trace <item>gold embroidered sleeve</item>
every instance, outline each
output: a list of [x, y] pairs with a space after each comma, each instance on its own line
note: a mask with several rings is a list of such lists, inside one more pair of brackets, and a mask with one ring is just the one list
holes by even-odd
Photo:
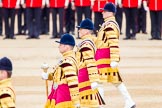
[[99, 79], [98, 70], [96, 66], [96, 62], [94, 58], [94, 52], [95, 54], [94, 48], [88, 43], [84, 43], [86, 44], [83, 44], [80, 50], [83, 56], [83, 60], [85, 63], [88, 70], [88, 71], [90, 82], [98, 81]]
[[52, 71], [54, 72], [49, 73], [48, 76], [48, 80], [54, 80], [52, 81], [57, 82], [61, 79], [59, 79], [61, 76], [61, 68], [62, 67], [58, 66]]
[[108, 40], [108, 44], [110, 49], [110, 59], [111, 61], [115, 61], [119, 62], [119, 32], [116, 27], [112, 24], [109, 24], [106, 28], [105, 30], [106, 36]]
[[15, 108], [16, 107], [15, 104], [15, 96], [13, 92], [10, 88], [3, 88], [5, 89], [0, 89], [0, 108]]
[[76, 66], [72, 60], [68, 60], [68, 58], [62, 65], [62, 70], [65, 75], [66, 80], [69, 87], [71, 97], [74, 104], [80, 103], [79, 102], [79, 95], [78, 80], [77, 73], [78, 71]]

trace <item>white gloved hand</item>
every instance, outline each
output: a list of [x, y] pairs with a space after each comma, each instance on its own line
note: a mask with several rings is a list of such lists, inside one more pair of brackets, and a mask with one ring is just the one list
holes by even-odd
[[148, 6], [144, 6], [144, 10], [146, 11], [150, 11], [149, 10]]
[[116, 68], [118, 66], [118, 62], [114, 61], [113, 60], [110, 64], [111, 68]]
[[91, 10], [93, 8], [94, 4], [94, 0], [91, 0]]
[[96, 89], [98, 87], [98, 83], [97, 82], [93, 82], [92, 81], [91, 86], [92, 89]]
[[57, 89], [58, 88], [58, 84], [56, 83], [54, 83], [54, 89]]
[[64, 5], [65, 9], [67, 9], [69, 4], [69, 0], [65, 0], [65, 7]]
[[80, 108], [80, 104], [78, 103], [79, 104], [75, 104], [75, 108]]
[[149, 9], [147, 5], [147, 1], [143, 1], [143, 7], [145, 11], [149, 11]]
[[76, 3], [72, 2], [71, 3], [72, 10], [75, 10], [75, 4]]
[[117, 2], [120, 8], [122, 8], [122, 1], [121, 0], [117, 0]]
[[42, 72], [41, 77], [42, 75], [42, 79], [47, 80], [48, 78], [48, 73]]

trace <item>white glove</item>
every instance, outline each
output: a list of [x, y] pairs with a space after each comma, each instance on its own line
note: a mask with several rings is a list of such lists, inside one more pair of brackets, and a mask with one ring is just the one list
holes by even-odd
[[148, 6], [144, 6], [144, 10], [146, 11], [150, 11], [149, 10]]
[[79, 104], [75, 104], [75, 108], [80, 108], [80, 104], [78, 103]]
[[138, 8], [141, 8], [142, 0], [138, 0]]
[[143, 1], [143, 6], [145, 11], [149, 11], [149, 9], [147, 5], [147, 2], [145, 1]]
[[122, 8], [122, 2], [123, 1], [119, 0], [117, 2], [120, 8]]
[[56, 83], [54, 83], [54, 89], [57, 89], [58, 88], [58, 84]]
[[93, 8], [94, 4], [94, 0], [91, 0], [91, 8]]
[[92, 81], [91, 86], [92, 89], [96, 89], [98, 87], [98, 83], [97, 82], [93, 82]]
[[69, 4], [69, 0], [65, 0], [65, 9], [67, 9]]
[[118, 66], [118, 62], [114, 61], [113, 60], [110, 64], [111, 68], [116, 68]]
[[42, 72], [41, 77], [42, 75], [42, 79], [47, 80], [48, 78], [48, 73]]
[[74, 2], [71, 2], [72, 10], [75, 10], [75, 6]]

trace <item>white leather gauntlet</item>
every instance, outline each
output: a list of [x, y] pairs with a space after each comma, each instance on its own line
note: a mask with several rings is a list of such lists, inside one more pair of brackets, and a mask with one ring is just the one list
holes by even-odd
[[143, 6], [145, 11], [149, 11], [149, 9], [147, 5], [147, 1], [143, 1]]
[[114, 61], [112, 61], [110, 65], [112, 68], [116, 68], [118, 66], [118, 62]]
[[41, 77], [42, 75], [42, 79], [47, 80], [48, 78], [48, 73], [42, 72]]
[[98, 87], [98, 83], [97, 82], [93, 82], [92, 81], [91, 86], [92, 89], [96, 89]]
[[75, 104], [75, 108], [80, 108], [80, 104], [78, 103], [79, 104]]

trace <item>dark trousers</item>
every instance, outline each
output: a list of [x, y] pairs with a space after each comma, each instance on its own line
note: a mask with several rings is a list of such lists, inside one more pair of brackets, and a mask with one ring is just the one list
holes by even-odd
[[137, 36], [136, 35], [136, 29], [137, 15], [137, 8], [124, 8], [124, 10], [126, 17], [126, 38], [129, 38]]
[[26, 9], [22, 8], [22, 5], [19, 10], [18, 8], [17, 14], [18, 18], [18, 34], [25, 34], [27, 29], [26, 20], [27, 22], [26, 17]]
[[[82, 20], [82, 18], [83, 14], [85, 18], [87, 18], [91, 19], [91, 11], [90, 6], [86, 6], [82, 7], [80, 6], [76, 6], [77, 20], [77, 25], [81, 25], [80, 24]], [[80, 38], [79, 35], [79, 31], [77, 35], [78, 35], [78, 38]]]
[[3, 20], [3, 12], [1, 7], [0, 10], [0, 37], [2, 34], [3, 28], [3, 24], [2, 26], [3, 22], [2, 24]]
[[76, 6], [77, 20], [77, 21], [78, 26], [82, 20], [82, 16], [84, 15], [86, 19], [87, 18], [91, 19], [91, 11], [90, 6], [80, 7], [81, 6]]
[[29, 33], [28, 32], [29, 37], [33, 37], [31, 38], [37, 37], [35, 38], [39, 37], [40, 33], [40, 24], [41, 12], [41, 8], [26, 8], [27, 18], [27, 26]]
[[41, 20], [41, 29], [40, 33], [43, 34], [48, 34], [49, 32], [49, 17], [50, 9], [47, 7], [46, 7], [42, 9]]
[[[58, 37], [62, 37], [60, 36], [63, 35], [63, 28], [64, 18], [63, 14], [64, 16], [64, 8], [52, 8], [52, 12], [53, 26], [53, 33], [52, 33], [54, 38]], [[58, 33], [57, 26], [57, 12], [59, 15], [59, 31]]]
[[143, 6], [142, 4], [142, 6], [139, 10], [138, 8], [138, 15], [137, 28], [137, 32], [143, 31], [141, 32], [145, 33], [146, 31], [146, 12]]
[[3, 11], [4, 15], [3, 13], [4, 17], [5, 28], [5, 32], [6, 38], [13, 38], [14, 36], [14, 30], [15, 18], [15, 14], [16, 10], [13, 8], [3, 8]]
[[94, 23], [95, 31], [97, 31], [101, 28], [100, 27], [104, 21], [103, 17], [101, 12], [94, 12]]
[[122, 27], [122, 23], [123, 15], [123, 8], [120, 8], [118, 5], [117, 7], [117, 11], [115, 15], [116, 20], [119, 26], [121, 32]]
[[69, 3], [68, 7], [65, 11], [65, 22], [66, 20], [65, 24], [66, 30], [67, 33], [72, 32], [74, 32], [75, 26], [75, 11], [73, 10], [72, 9], [71, 3]]
[[151, 34], [152, 38], [156, 39], [160, 39], [161, 37], [161, 27], [162, 15], [162, 11], [150, 11], [151, 25]]

